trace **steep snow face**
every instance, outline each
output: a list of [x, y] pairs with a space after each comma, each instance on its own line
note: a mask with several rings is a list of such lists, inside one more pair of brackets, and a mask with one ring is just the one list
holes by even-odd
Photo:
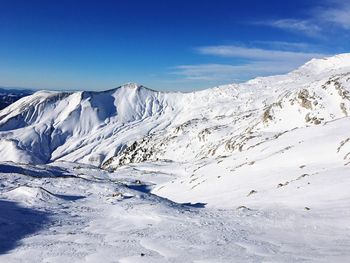
[[140, 86], [129, 84], [113, 90], [102, 92], [78, 92], [74, 93], [38, 92], [27, 98], [22, 99], [0, 112], [0, 125], [1, 135], [0, 152], [8, 149], [9, 140], [17, 145], [12, 149], [13, 154], [2, 155], [2, 160], [21, 162], [36, 162], [43, 163], [53, 161], [66, 156], [71, 161], [81, 161], [99, 164], [108, 153], [115, 154], [117, 149], [123, 146], [123, 137], [116, 141], [116, 135], [121, 135], [127, 127], [132, 130], [133, 126], [149, 126], [143, 131], [137, 131], [134, 136], [142, 136], [157, 125], [147, 119], [151, 118], [158, 119], [165, 113], [172, 110], [170, 101], [166, 101], [164, 94], [152, 91]]
[[350, 54], [344, 54], [329, 58], [313, 60], [289, 74], [255, 79], [242, 84], [227, 85], [193, 93], [165, 93], [153, 91], [135, 84], [127, 84], [116, 89], [103, 92], [85, 92], [63, 93], [42, 91], [17, 101], [0, 112], [0, 143], [1, 161], [11, 161], [27, 163], [45, 163], [61, 160], [86, 163], [113, 169], [124, 164], [149, 160], [165, 159], [175, 161], [194, 161], [203, 158], [231, 155], [236, 151], [243, 151], [252, 143], [259, 143], [270, 140], [279, 134], [298, 128], [316, 125], [322, 125], [329, 121], [349, 116], [350, 108]]

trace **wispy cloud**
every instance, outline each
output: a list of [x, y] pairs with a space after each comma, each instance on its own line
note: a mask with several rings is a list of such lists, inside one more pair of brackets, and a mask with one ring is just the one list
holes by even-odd
[[[334, 55], [321, 52], [322, 48], [311, 43], [278, 41], [252, 41], [246, 45], [223, 45], [203, 46], [195, 48], [195, 52], [203, 56], [212, 57], [214, 63], [202, 64], [188, 64], [175, 67], [172, 72], [184, 81], [203, 82], [211, 82], [228, 83], [238, 81], [244, 81], [259, 76], [266, 76], [286, 73], [291, 71], [302, 65], [313, 58], [320, 58]], [[350, 2], [342, 0], [321, 0], [318, 5], [309, 10], [305, 10], [304, 17], [283, 17], [278, 19], [254, 22], [252, 24], [267, 26], [294, 33], [318, 39], [318, 43], [324, 43], [339, 33], [346, 34], [350, 28]]]
[[269, 21], [261, 23], [269, 26], [294, 32], [300, 32], [310, 36], [319, 36], [321, 31], [321, 27], [313, 22], [313, 21], [308, 20], [294, 19], [281, 19], [279, 20]]
[[298, 18], [286, 18], [274, 20], [266, 21], [259, 21], [254, 24], [268, 26], [285, 30], [296, 33], [301, 33], [313, 37], [322, 37], [329, 28], [329, 26], [335, 26], [341, 29], [350, 30], [350, 1], [330, 0], [320, 1], [319, 5], [308, 11], [308, 16], [302, 19]]
[[210, 64], [188, 65], [182, 65], [175, 68], [176, 69], [173, 73], [184, 77], [188, 80], [203, 81], [229, 81], [238, 81], [240, 82], [251, 78], [255, 76], [263, 76], [273, 74], [279, 74], [294, 69], [290, 64], [286, 64], [275, 62], [267, 64], [264, 62], [251, 62], [244, 64], [240, 65], [218, 64]]
[[208, 46], [196, 48], [196, 51], [203, 55], [209, 55], [230, 58], [238, 58], [243, 59], [247, 62], [239, 64], [209, 64], [185, 65], [177, 66], [172, 73], [182, 77], [190, 81], [218, 81], [222, 82], [243, 81], [258, 76], [262, 76], [280, 74], [288, 72], [303, 64], [313, 58], [318, 58], [327, 56], [327, 54], [310, 52], [311, 53], [304, 52], [286, 51], [236, 46], [218, 45], [220, 46]]
[[172, 74], [178, 75], [185, 78], [187, 80], [204, 81], [223, 80], [236, 79], [236, 74], [239, 70], [239, 66], [220, 64], [200, 64], [196, 65], [183, 65], [175, 67]]
[[263, 49], [273, 49], [283, 51], [306, 51], [306, 52], [310, 50], [316, 48], [313, 44], [312, 47], [309, 43], [301, 42], [295, 42], [277, 41], [251, 41], [253, 45], [258, 46]]
[[344, 2], [336, 1], [334, 7], [323, 8], [319, 8], [314, 11], [314, 18], [321, 22], [325, 22], [334, 24], [335, 25], [339, 26], [347, 30], [350, 29], [350, 3], [345, 1]]
[[249, 59], [253, 60], [274, 61], [305, 61], [314, 58], [325, 56], [325, 54], [304, 52], [300, 52], [280, 50], [276, 50], [256, 48], [251, 48], [239, 46], [229, 45], [219, 45], [217, 46], [208, 46], [200, 47], [196, 49], [200, 54], [220, 56], [223, 57], [231, 57]]

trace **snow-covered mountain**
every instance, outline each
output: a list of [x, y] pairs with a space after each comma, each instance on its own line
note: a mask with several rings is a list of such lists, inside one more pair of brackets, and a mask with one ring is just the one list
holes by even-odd
[[[115, 89], [102, 92], [60, 92], [40, 91], [19, 100], [0, 111], [0, 262], [24, 262], [29, 258], [45, 262], [165, 262], [233, 262], [306, 262], [348, 262], [350, 257], [350, 201], [350, 53], [332, 57], [312, 60], [289, 74], [255, 79], [241, 84], [233, 84], [191, 93], [158, 92], [135, 84], [127, 84]], [[23, 239], [23, 246], [15, 245]]]
[[328, 122], [347, 117], [350, 110], [349, 80], [350, 76], [350, 54], [344, 54], [329, 58], [313, 60], [296, 70], [286, 75], [253, 79], [245, 83], [222, 86], [202, 91], [189, 93], [173, 93], [157, 92], [135, 84], [128, 84], [112, 90], [101, 92], [81, 92], [65, 93], [41, 91], [14, 103], [0, 112], [0, 160], [27, 163], [47, 163], [60, 160], [85, 163], [106, 167], [113, 167], [131, 162], [164, 159], [176, 161], [191, 161], [209, 157], [217, 157], [230, 155], [235, 151], [243, 151], [253, 144], [270, 140], [279, 134], [298, 128], [316, 125], [322, 126]]
[[[240, 84], [233, 84], [191, 93], [175, 93], [157, 92], [135, 84], [128, 84], [115, 89], [102, 92], [81, 92], [65, 93], [41, 91], [19, 100], [0, 112], [0, 161], [11, 161], [19, 163], [40, 164], [62, 161], [90, 164], [109, 170], [113, 170], [133, 163], [158, 161], [190, 164], [184, 176], [179, 176], [171, 182], [153, 189], [154, 193], [179, 201], [194, 200], [216, 203], [219, 188], [221, 195], [227, 193], [227, 198], [231, 198], [232, 176], [241, 176], [239, 187], [244, 191], [249, 191], [241, 185], [247, 180], [252, 192], [280, 185], [284, 185], [298, 178], [297, 174], [320, 174], [318, 164], [327, 169], [334, 166], [340, 169], [347, 169], [350, 159], [350, 137], [346, 131], [350, 128], [349, 116], [350, 110], [350, 54], [344, 54], [333, 57], [313, 60], [287, 75], [259, 78]], [[260, 178], [256, 185], [247, 179], [254, 175], [253, 171], [258, 170], [262, 179], [269, 176], [271, 169], [280, 170], [283, 164], [284, 175], [279, 175], [270, 182], [260, 183]], [[243, 192], [239, 195], [244, 197], [249, 193]], [[299, 167], [309, 167], [306, 172]], [[218, 186], [208, 188], [207, 184]]]

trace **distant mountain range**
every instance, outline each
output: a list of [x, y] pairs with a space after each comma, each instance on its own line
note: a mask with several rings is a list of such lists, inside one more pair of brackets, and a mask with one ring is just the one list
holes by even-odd
[[0, 110], [4, 108], [21, 98], [25, 96], [26, 96], [30, 95], [34, 93], [34, 91], [27, 89], [16, 89], [12, 88], [0, 87]]

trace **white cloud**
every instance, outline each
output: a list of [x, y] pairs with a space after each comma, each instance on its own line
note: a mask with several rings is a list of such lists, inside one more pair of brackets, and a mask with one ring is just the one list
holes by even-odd
[[291, 19], [279, 19], [281, 20], [270, 21], [263, 23], [263, 24], [282, 29], [294, 32], [300, 32], [310, 36], [319, 36], [319, 35], [321, 31], [321, 27], [319, 25], [312, 23], [314, 22], [309, 20]]
[[197, 65], [182, 65], [175, 68], [174, 74], [179, 75], [183, 77], [187, 80], [204, 81], [208, 81], [221, 80], [219, 81], [228, 80], [237, 80], [237, 73], [243, 70], [241, 66], [218, 64], [199, 64]]
[[319, 21], [322, 22], [327, 22], [341, 27], [345, 29], [350, 29], [350, 3], [339, 3], [338, 6], [327, 8], [323, 8], [317, 9], [314, 13], [315, 18]]
[[211, 55], [229, 58], [239, 58], [247, 60], [247, 63], [237, 64], [208, 64], [186, 65], [177, 66], [172, 73], [179, 76], [188, 81], [214, 81], [223, 83], [240, 82], [259, 76], [264, 76], [282, 74], [293, 70], [313, 58], [318, 58], [328, 56], [325, 54], [288, 51], [275, 50], [255, 48], [250, 48], [238, 46], [222, 46], [214, 46], [200, 47], [196, 49], [200, 54], [207, 55]]
[[302, 42], [296, 42], [276, 41], [252, 41], [252, 45], [253, 44], [257, 45], [264, 49], [268, 48], [269, 49], [274, 49], [284, 51], [282, 50], [291, 51], [301, 51], [305, 50], [306, 51], [311, 49], [315, 47], [310, 45], [310, 44]]
[[200, 47], [196, 49], [200, 54], [221, 56], [222, 57], [231, 57], [249, 59], [255, 60], [276, 61], [286, 61], [290, 60], [295, 61], [306, 61], [313, 58], [323, 57], [327, 55], [323, 54], [317, 53], [299, 52], [293, 51], [278, 50], [255, 48], [250, 48], [238, 46], [230, 45], [220, 45], [216, 46], [210, 46]]
[[335, 26], [342, 29], [349, 30], [350, 28], [350, 2], [346, 0], [326, 0], [322, 1], [321, 0], [319, 5], [308, 11], [309, 16], [303, 19], [289, 18], [267, 21], [265, 21], [254, 23], [260, 25], [265, 25], [297, 33], [301, 33], [309, 36], [316, 37], [323, 37], [325, 32], [329, 33], [328, 29], [332, 26]]

